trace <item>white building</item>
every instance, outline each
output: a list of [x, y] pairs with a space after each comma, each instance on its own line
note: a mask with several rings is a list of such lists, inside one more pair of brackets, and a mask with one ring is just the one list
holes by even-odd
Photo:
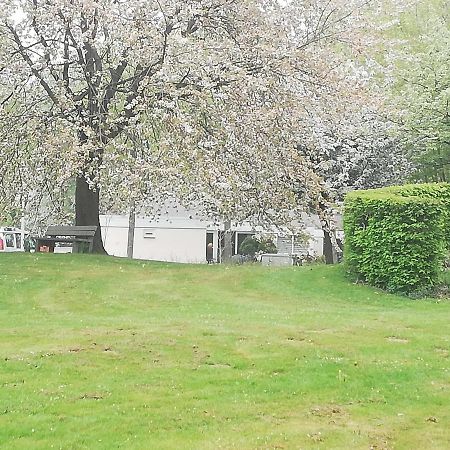
[[21, 229], [16, 228], [12, 227], [0, 227], [0, 252], [24, 252], [24, 244], [26, 233], [23, 228]]
[[[133, 257], [137, 259], [187, 263], [206, 263], [206, 247], [209, 242], [213, 243], [213, 257], [215, 261], [220, 262], [224, 244], [224, 223], [215, 223], [205, 218], [199, 217], [179, 207], [178, 210], [173, 209], [156, 219], [137, 216], [135, 224]], [[308, 254], [321, 257], [323, 253], [323, 234], [318, 216], [306, 216], [301, 219], [305, 224], [304, 232], [310, 236], [309, 241], [305, 243], [279, 230], [273, 229], [270, 233], [276, 244], [279, 253], [292, 254]], [[106, 251], [111, 255], [122, 257], [127, 257], [127, 247], [129, 220], [127, 215], [105, 215], [100, 217], [103, 241]], [[263, 232], [262, 228], [244, 224], [240, 225], [232, 225], [232, 254], [237, 254], [240, 245], [247, 236]]]

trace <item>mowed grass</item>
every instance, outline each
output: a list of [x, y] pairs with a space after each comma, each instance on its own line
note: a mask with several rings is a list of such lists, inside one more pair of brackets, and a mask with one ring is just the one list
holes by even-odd
[[346, 281], [342, 268], [322, 266], [291, 268], [200, 266], [142, 262], [87, 255], [5, 255], [0, 256], [0, 448], [14, 449], [322, 449], [450, 449], [450, 427], [449, 300], [409, 300]]

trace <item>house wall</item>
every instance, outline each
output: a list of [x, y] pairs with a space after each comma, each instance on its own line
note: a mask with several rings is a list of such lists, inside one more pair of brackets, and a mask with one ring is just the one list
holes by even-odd
[[[144, 217], [136, 217], [134, 244], [134, 258], [139, 259], [186, 263], [206, 263], [206, 232], [213, 232], [214, 261], [220, 259], [218, 252], [219, 244], [218, 240], [219, 230], [223, 230], [223, 224], [213, 223], [188, 214], [183, 211], [178, 216], [168, 215], [159, 219], [152, 219]], [[111, 256], [127, 257], [128, 221], [128, 217], [124, 215], [109, 215], [100, 217], [103, 238], [105, 249]], [[310, 240], [302, 245], [310, 255], [323, 256], [323, 233], [318, 222], [305, 227], [305, 231], [311, 236]], [[263, 230], [258, 227], [254, 228], [249, 225], [240, 225], [232, 228], [236, 233], [235, 237], [236, 241], [239, 233], [245, 234]], [[278, 235], [275, 228], [274, 236]]]
[[174, 228], [154, 228], [147, 227], [135, 229], [134, 250], [134, 257], [138, 259], [146, 259], [185, 263], [201, 263], [206, 261], [206, 229]]
[[323, 243], [324, 239], [323, 230], [311, 227], [307, 227], [305, 231], [310, 235], [310, 239], [307, 244], [309, 254], [313, 256], [319, 257], [323, 256]]
[[100, 222], [102, 234], [102, 238], [105, 249], [109, 255], [114, 256], [123, 257], [127, 256], [128, 223], [128, 218], [125, 216], [100, 216]]
[[[137, 218], [135, 228], [133, 257], [137, 259], [154, 260], [185, 263], [202, 263], [206, 261], [206, 227], [200, 223], [194, 223], [190, 220], [175, 220], [157, 222], [144, 218]], [[102, 236], [106, 252], [111, 255], [121, 257], [127, 257], [128, 223], [128, 216], [109, 215], [111, 216], [101, 216], [100, 221], [102, 229]]]

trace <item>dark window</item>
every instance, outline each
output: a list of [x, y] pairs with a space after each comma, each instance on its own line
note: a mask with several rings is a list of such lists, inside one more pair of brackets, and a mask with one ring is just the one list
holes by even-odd
[[[237, 235], [237, 249], [235, 249], [235, 253], [234, 254], [238, 253], [241, 245], [244, 240], [248, 237], [251, 237], [255, 235], [255, 233], [246, 232], [244, 233], [238, 232]], [[235, 240], [232, 242], [235, 243]]]
[[6, 247], [13, 248], [15, 247], [14, 236], [13, 234], [5, 234], [5, 237]]

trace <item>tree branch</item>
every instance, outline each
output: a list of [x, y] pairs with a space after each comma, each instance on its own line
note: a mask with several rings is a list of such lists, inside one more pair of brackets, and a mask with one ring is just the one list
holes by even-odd
[[24, 60], [29, 66], [31, 71], [35, 77], [39, 80], [39, 82], [55, 105], [59, 105], [58, 99], [55, 93], [49, 85], [45, 80], [42, 75], [34, 66], [33, 62], [28, 54], [27, 55], [26, 49], [23, 45], [17, 32], [13, 26], [8, 23], [5, 23], [6, 27], [12, 34], [15, 42], [18, 47], [19, 52]]

